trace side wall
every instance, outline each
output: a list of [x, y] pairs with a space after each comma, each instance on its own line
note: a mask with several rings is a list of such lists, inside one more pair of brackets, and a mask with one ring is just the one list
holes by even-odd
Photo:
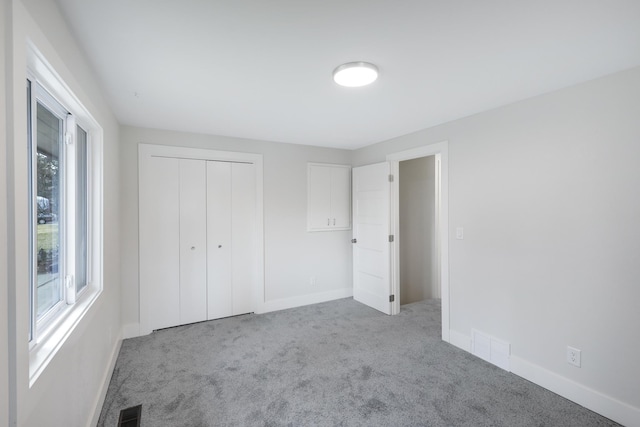
[[[137, 152], [139, 143], [170, 145], [262, 154], [264, 167], [265, 299], [262, 311], [274, 310], [350, 296], [352, 291], [351, 284], [351, 231], [321, 232], [306, 232], [307, 208], [307, 162], [351, 164], [351, 151], [247, 140], [224, 137], [128, 127], [122, 127], [121, 132], [121, 157], [122, 184], [121, 188], [122, 242], [121, 262], [122, 266], [122, 281], [123, 321], [125, 325], [125, 336], [136, 336], [139, 332], [138, 227], [138, 165]], [[311, 276], [316, 278], [315, 286], [311, 284]]]
[[[93, 424], [96, 408], [101, 405], [105, 385], [108, 381], [121, 336], [119, 270], [119, 215], [118, 124], [104, 101], [98, 84], [81, 51], [72, 37], [54, 2], [46, 0], [12, 0], [12, 54], [10, 58], [12, 76], [11, 87], [13, 102], [11, 106], [13, 135], [9, 142], [12, 171], [8, 179], [8, 188], [12, 195], [8, 227], [15, 233], [15, 243], [8, 250], [14, 258], [10, 267], [16, 277], [9, 283], [12, 299], [8, 304], [16, 310], [10, 314], [9, 329], [16, 335], [10, 344], [11, 360], [10, 372], [16, 382], [10, 391], [10, 397], [16, 403], [11, 410], [10, 425], [28, 426], [63, 425], [83, 426]], [[103, 192], [104, 244], [103, 293], [70, 335], [32, 386], [29, 386], [28, 327], [29, 310], [28, 297], [28, 192], [26, 116], [26, 96], [25, 92], [27, 42], [33, 43], [78, 98], [92, 113], [104, 129]]]
[[[640, 193], [637, 189], [640, 178], [640, 67], [371, 146], [354, 152], [354, 166], [383, 161], [387, 154], [446, 140], [449, 144], [450, 321], [453, 343], [469, 350], [472, 327], [511, 344], [511, 371], [627, 425], [640, 425], [640, 383], [637, 379], [637, 356], [640, 352], [636, 329], [640, 322], [640, 287], [637, 282], [640, 275]], [[566, 363], [566, 346], [582, 349], [582, 368], [576, 368]], [[455, 240], [455, 227], [464, 226], [464, 240]]]

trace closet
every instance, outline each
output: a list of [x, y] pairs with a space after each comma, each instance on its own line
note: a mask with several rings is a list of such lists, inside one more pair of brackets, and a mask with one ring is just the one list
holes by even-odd
[[142, 333], [173, 326], [253, 312], [261, 283], [256, 271], [259, 266], [256, 163], [249, 161], [233, 161], [226, 156], [203, 150], [172, 148], [140, 144], [139, 155], [140, 318]]

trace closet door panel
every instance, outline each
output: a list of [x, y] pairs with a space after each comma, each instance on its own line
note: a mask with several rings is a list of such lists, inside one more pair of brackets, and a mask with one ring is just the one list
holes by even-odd
[[231, 202], [231, 163], [208, 161], [207, 166], [207, 195], [206, 199], [207, 209], [207, 245], [209, 249], [207, 264], [208, 275], [207, 286], [208, 320], [215, 319], [233, 315], [232, 273], [231, 269], [232, 259], [232, 236], [231, 223], [232, 219]]
[[234, 315], [252, 312], [252, 284], [254, 280], [255, 262], [257, 252], [255, 239], [256, 225], [256, 209], [255, 166], [252, 164], [234, 163], [231, 168], [232, 176], [231, 228], [233, 237], [231, 263], [232, 276], [233, 310]]
[[180, 260], [179, 245], [180, 239], [179, 226], [180, 220], [179, 199], [179, 160], [170, 158], [152, 157], [148, 161], [145, 174], [141, 176], [140, 213], [140, 280], [149, 284], [151, 292], [140, 301], [146, 308], [149, 329], [154, 330], [180, 324]]
[[179, 301], [180, 311], [180, 323], [184, 324], [207, 320], [207, 246], [206, 229], [207, 225], [206, 208], [206, 162], [202, 160], [180, 159], [180, 297]]

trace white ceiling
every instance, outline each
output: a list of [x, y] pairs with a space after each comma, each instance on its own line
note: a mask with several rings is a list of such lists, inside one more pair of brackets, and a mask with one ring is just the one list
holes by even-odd
[[[628, 68], [640, 66], [640, 0], [594, 0], [248, 0], [57, 0], [102, 82], [110, 103], [121, 124], [329, 147], [357, 148]], [[369, 61], [380, 67], [380, 77], [371, 87], [343, 89], [331, 81], [334, 67], [349, 61]]]

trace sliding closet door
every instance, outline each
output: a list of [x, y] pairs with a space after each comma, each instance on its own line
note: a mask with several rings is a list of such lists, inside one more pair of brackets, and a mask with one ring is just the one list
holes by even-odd
[[139, 144], [139, 162], [140, 334], [148, 334], [154, 330], [201, 321], [260, 311], [264, 293], [262, 202], [262, 156], [248, 153], [235, 153], [180, 147]]
[[148, 285], [149, 291], [147, 299], [143, 294], [141, 301], [141, 316], [150, 330], [163, 328], [180, 324], [180, 308], [178, 302], [180, 298], [180, 203], [180, 182], [179, 177], [180, 165], [178, 159], [162, 157], [149, 157], [145, 165], [145, 171], [140, 176], [140, 282]]
[[180, 225], [180, 296], [179, 300], [180, 316], [180, 324], [184, 324], [207, 320], [207, 301], [206, 297], [207, 287], [207, 246], [206, 229], [207, 225], [206, 204], [206, 162], [201, 160], [180, 159]]
[[232, 259], [231, 200], [231, 163], [225, 162], [207, 162], [207, 244], [209, 248], [209, 253], [207, 266], [208, 274], [207, 284], [208, 294], [208, 320], [215, 319], [233, 315], [233, 296], [231, 284], [232, 271], [231, 266]]
[[206, 259], [207, 255], [206, 236], [206, 161], [163, 157], [150, 157], [140, 178], [140, 280], [150, 288], [141, 304], [147, 309], [140, 316], [146, 316], [146, 326], [152, 330], [200, 321], [207, 319], [206, 295]]
[[233, 234], [232, 255], [232, 271], [233, 309], [234, 315], [247, 313], [253, 311], [252, 287], [255, 280], [254, 276], [256, 261], [256, 213], [255, 164], [235, 163], [232, 166], [232, 216], [231, 229]]
[[207, 242], [209, 253], [207, 266], [208, 276], [207, 282], [208, 296], [208, 320], [246, 313], [253, 311], [253, 286], [257, 252], [256, 239], [256, 211], [255, 164], [208, 161], [207, 166]]

